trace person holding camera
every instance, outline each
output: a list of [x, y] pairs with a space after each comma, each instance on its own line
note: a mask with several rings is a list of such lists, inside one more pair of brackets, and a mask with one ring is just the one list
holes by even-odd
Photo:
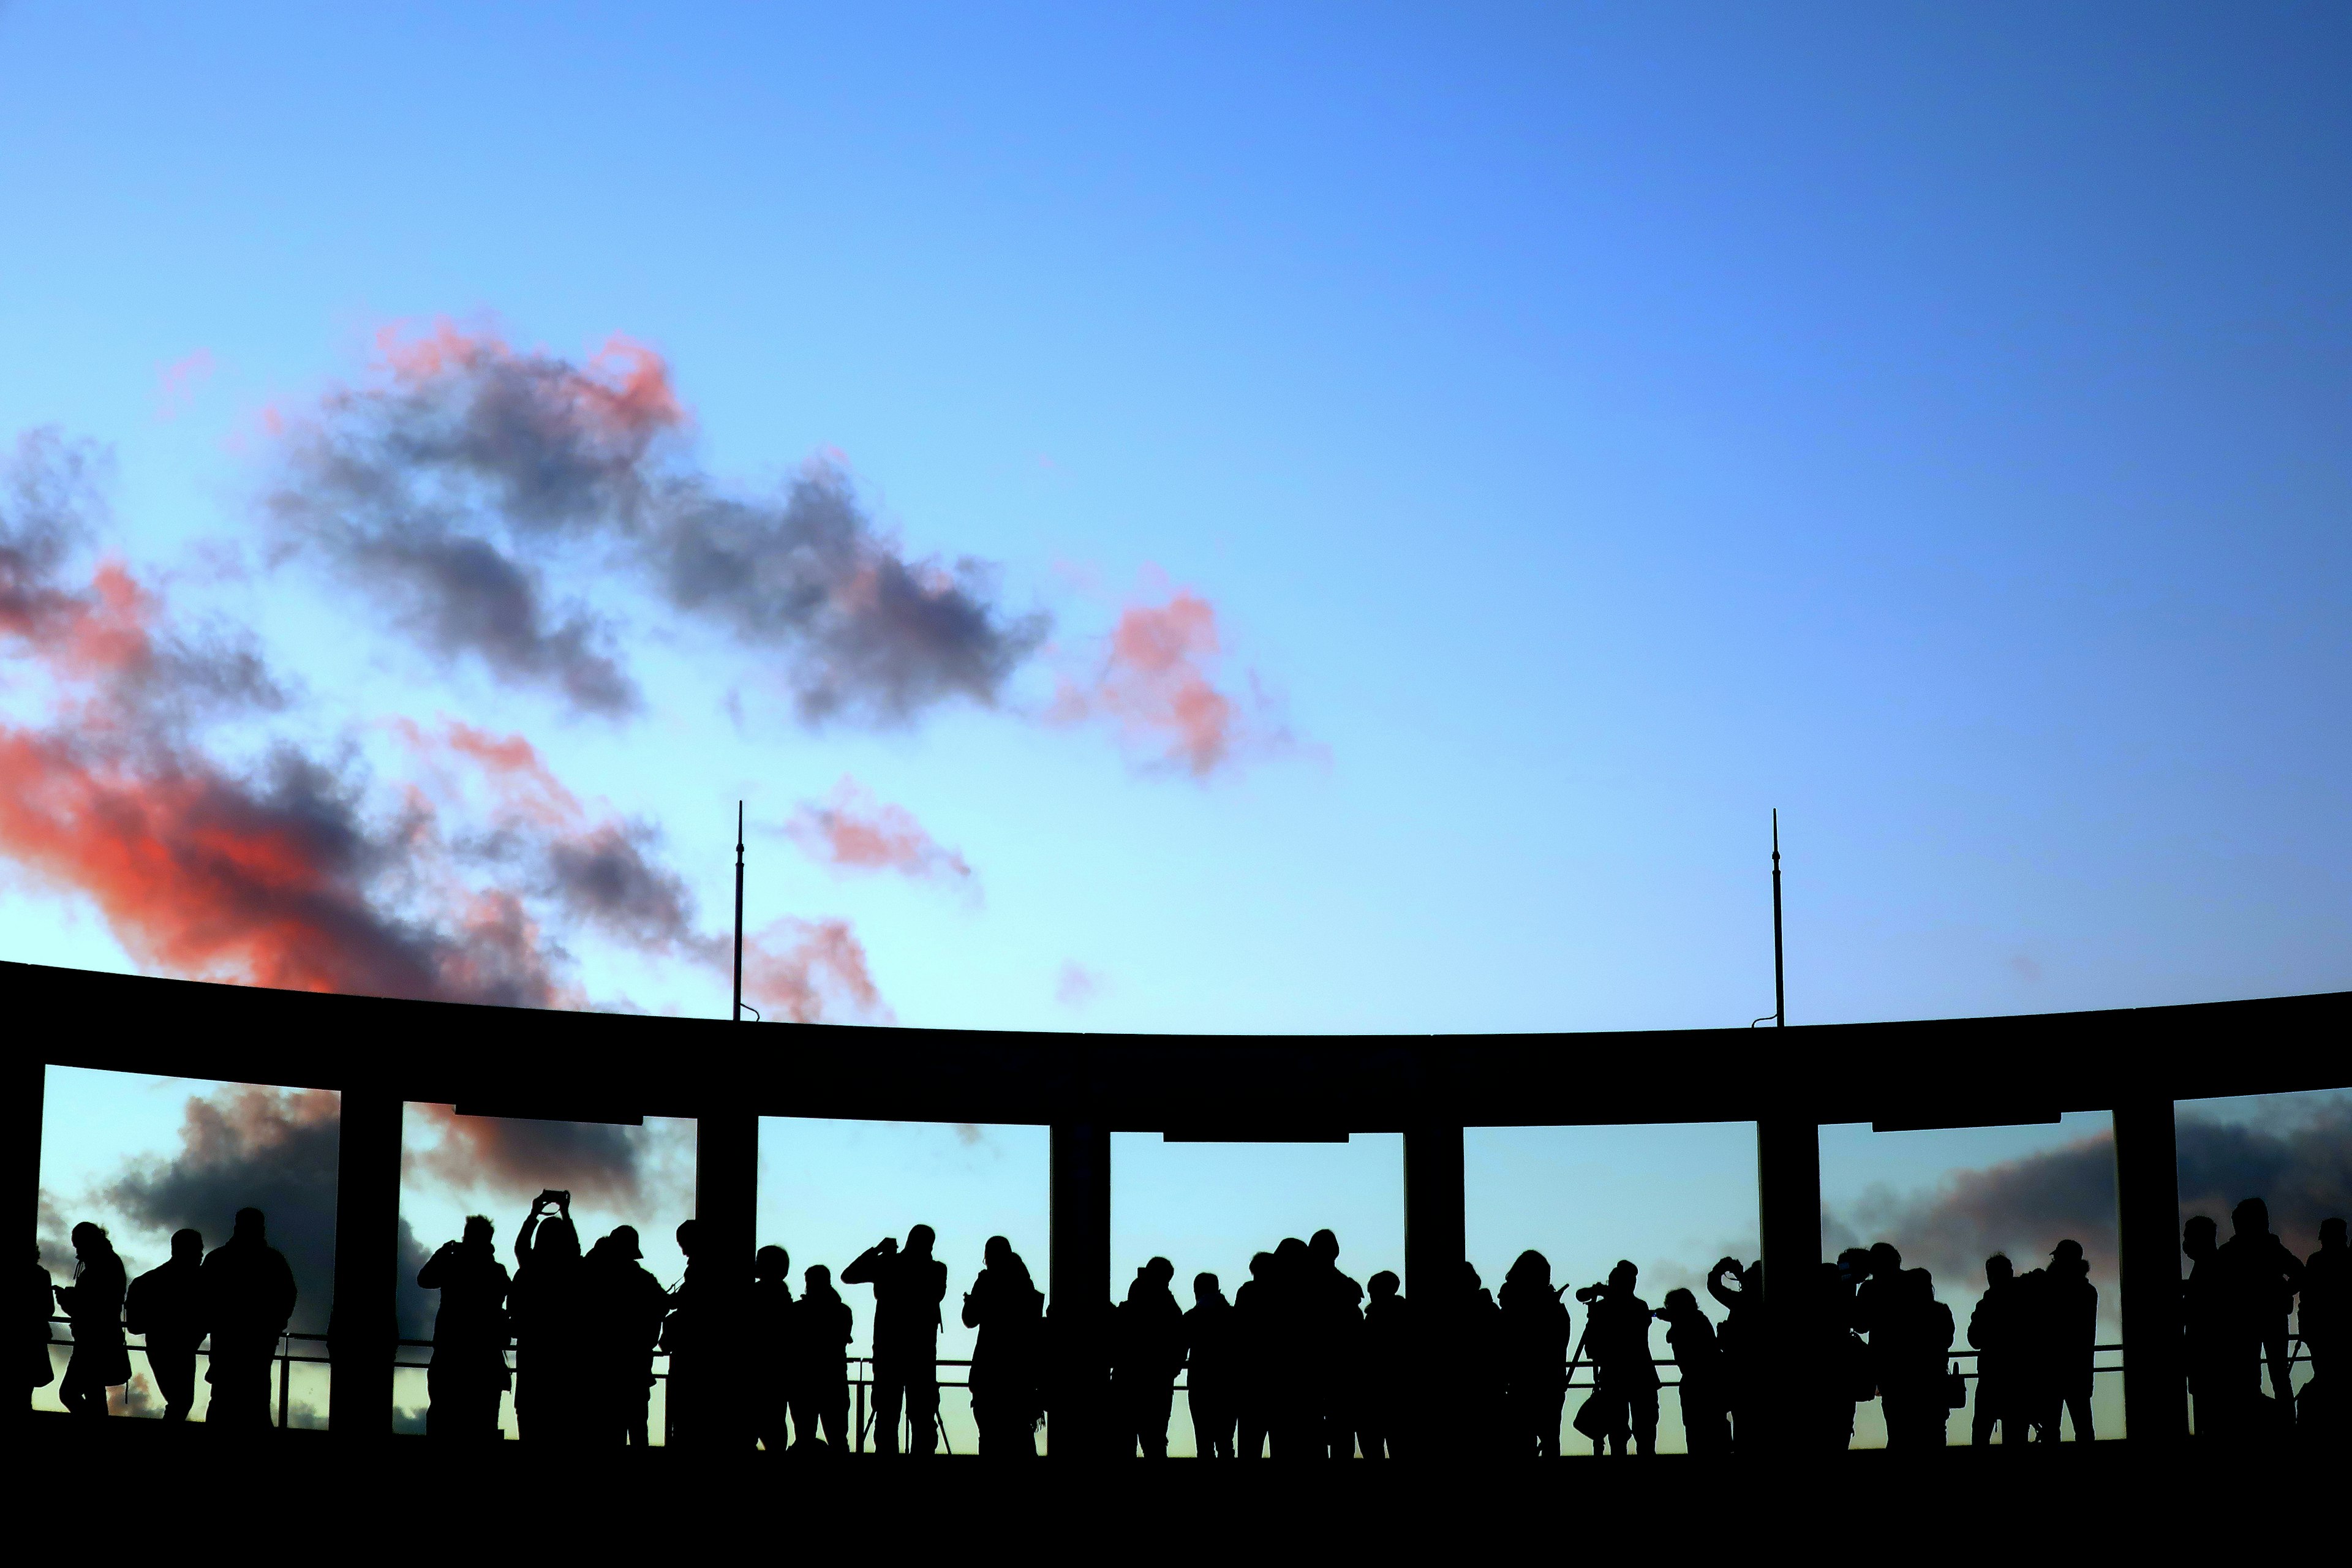
[[978, 1331], [970, 1380], [974, 1417], [982, 1457], [1036, 1457], [1035, 1432], [1043, 1414], [1043, 1294], [1036, 1289], [1027, 1267], [1005, 1237], [991, 1237], [984, 1247], [984, 1267], [963, 1299], [961, 1322]]
[[1653, 1310], [1633, 1292], [1639, 1271], [1629, 1260], [1619, 1260], [1605, 1281], [1576, 1290], [1577, 1300], [1591, 1310], [1585, 1334], [1596, 1366], [1595, 1392], [1576, 1422], [1601, 1453], [1651, 1455], [1654, 1450], [1660, 1383], [1648, 1342]]
[[1744, 1267], [1735, 1258], [1726, 1257], [1717, 1261], [1706, 1278], [1707, 1291], [1726, 1310], [1727, 1316], [1717, 1331], [1726, 1403], [1731, 1424], [1731, 1441], [1736, 1448], [1746, 1444], [1761, 1452], [1760, 1405], [1761, 1369], [1766, 1359], [1762, 1314], [1763, 1265], [1760, 1259]]
[[1695, 1455], [1728, 1453], [1731, 1446], [1727, 1416], [1726, 1380], [1717, 1331], [1697, 1305], [1695, 1294], [1685, 1288], [1669, 1289], [1655, 1318], [1668, 1325], [1667, 1340], [1678, 1371], [1678, 1397], [1687, 1451]]
[[512, 1283], [508, 1271], [495, 1256], [492, 1221], [478, 1214], [466, 1218], [461, 1239], [444, 1243], [418, 1271], [418, 1287], [441, 1292], [434, 1327], [434, 1346], [428, 1370], [427, 1436], [473, 1441], [498, 1441], [499, 1404], [512, 1379], [505, 1356], [509, 1334], [506, 1305]]
[[841, 1271], [843, 1284], [870, 1284], [875, 1291], [874, 1373], [876, 1383], [877, 1454], [896, 1456], [902, 1407], [912, 1420], [911, 1453], [935, 1455], [938, 1440], [937, 1339], [947, 1283], [947, 1268], [932, 1257], [936, 1232], [919, 1223], [909, 1231], [903, 1253], [895, 1238], [885, 1237]]
[[517, 1267], [509, 1298], [517, 1356], [515, 1403], [519, 1436], [553, 1446], [581, 1446], [593, 1425], [593, 1360], [582, 1250], [569, 1210], [570, 1193], [550, 1189], [538, 1195], [518, 1234], [514, 1250]]

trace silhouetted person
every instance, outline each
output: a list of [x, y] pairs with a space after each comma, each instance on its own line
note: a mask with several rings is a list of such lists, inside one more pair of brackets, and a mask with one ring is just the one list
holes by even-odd
[[2210, 1216], [2196, 1215], [2183, 1226], [2183, 1251], [2191, 1265], [2181, 1288], [2185, 1371], [2192, 1399], [2196, 1435], [2208, 1442], [2232, 1442], [2241, 1435], [2247, 1395], [2230, 1367], [2231, 1347], [2241, 1342], [2231, 1322], [2231, 1305], [2222, 1279], [2223, 1267], [2218, 1260], [2217, 1224]]
[[1506, 1371], [1500, 1311], [1475, 1267], [1465, 1260], [1458, 1268], [1454, 1292], [1438, 1334], [1426, 1348], [1431, 1359], [1421, 1382], [1434, 1407], [1450, 1391], [1458, 1401], [1465, 1439], [1458, 1452], [1463, 1458], [1490, 1461], [1509, 1453]]
[[721, 1282], [715, 1278], [718, 1267], [714, 1259], [698, 1260], [698, 1226], [689, 1218], [677, 1227], [673, 1238], [688, 1263], [668, 1303], [658, 1348], [668, 1353], [665, 1422], [671, 1445], [694, 1448], [711, 1441], [717, 1435], [710, 1407], [725, 1395], [718, 1385], [719, 1363], [736, 1349], [728, 1345], [725, 1326], [719, 1320]]
[[239, 1427], [268, 1427], [270, 1424], [270, 1374], [275, 1350], [291, 1315], [298, 1296], [294, 1279], [284, 1257], [268, 1243], [263, 1211], [248, 1207], [236, 1212], [231, 1238], [205, 1257], [200, 1275], [205, 1318], [211, 1340], [209, 1425]]
[[[2298, 1326], [2311, 1360], [2315, 1384], [2326, 1367], [2338, 1365], [2336, 1358], [2352, 1331], [2352, 1250], [2347, 1247], [2347, 1221], [2340, 1216], [2324, 1219], [2319, 1229], [2319, 1248], [2307, 1259], [2303, 1279]], [[2347, 1396], [2330, 1384], [2330, 1394], [2340, 1401]]]
[[1241, 1285], [1234, 1297], [1234, 1406], [1236, 1418], [1236, 1457], [1256, 1459], [1265, 1457], [1273, 1417], [1272, 1409], [1277, 1287], [1274, 1284], [1275, 1260], [1273, 1253], [1261, 1251], [1253, 1256], [1249, 1267], [1251, 1278]]
[[856, 1435], [848, 1429], [849, 1395], [846, 1351], [853, 1331], [852, 1310], [834, 1289], [829, 1268], [818, 1264], [804, 1270], [803, 1297], [793, 1310], [789, 1381], [792, 1418], [801, 1450], [815, 1447], [839, 1456], [854, 1450]]
[[164, 1397], [166, 1421], [185, 1421], [194, 1402], [196, 1356], [206, 1331], [203, 1316], [201, 1273], [204, 1248], [201, 1235], [194, 1229], [181, 1229], [172, 1237], [170, 1260], [131, 1280], [125, 1301], [125, 1321], [131, 1331], [143, 1335], [150, 1366], [157, 1389]]
[[[2267, 1205], [2257, 1197], [2242, 1200], [2232, 1211], [2233, 1237], [2217, 1250], [2222, 1285], [2230, 1302], [2233, 1326], [2244, 1348], [2231, 1350], [2233, 1363], [2252, 1352], [2255, 1345], [2269, 1368], [2273, 1394], [2280, 1418], [2292, 1420], [2293, 1400], [2288, 1356], [2288, 1316], [2303, 1280], [2303, 1265], [2269, 1229]], [[2259, 1390], [2261, 1363], [2256, 1363], [2255, 1384]]]
[[1333, 1230], [1317, 1230], [1307, 1240], [1309, 1265], [1306, 1279], [1306, 1301], [1312, 1357], [1312, 1395], [1320, 1426], [1321, 1451], [1335, 1458], [1352, 1458], [1355, 1453], [1354, 1373], [1360, 1344], [1362, 1286], [1338, 1268], [1340, 1247]]
[[897, 1456], [901, 1407], [912, 1422], [911, 1453], [925, 1456], [936, 1454], [938, 1440], [937, 1338], [940, 1326], [940, 1309], [947, 1289], [947, 1268], [932, 1257], [936, 1233], [928, 1226], [917, 1225], [909, 1231], [903, 1253], [894, 1238], [886, 1237], [842, 1270], [844, 1284], [870, 1284], [875, 1291], [874, 1371], [877, 1403], [877, 1454]]
[[1811, 1438], [1820, 1450], [1843, 1452], [1852, 1445], [1857, 1405], [1872, 1397], [1876, 1385], [1869, 1349], [1853, 1330], [1859, 1286], [1871, 1276], [1872, 1259], [1867, 1249], [1848, 1248], [1835, 1263], [1822, 1262], [1815, 1273], [1806, 1385], [1810, 1395]]
[[1421, 1435], [1417, 1416], [1420, 1374], [1418, 1350], [1409, 1304], [1400, 1293], [1401, 1280], [1393, 1271], [1381, 1270], [1367, 1280], [1369, 1299], [1365, 1308], [1358, 1401], [1360, 1451], [1366, 1458], [1396, 1458], [1419, 1451], [1414, 1444]]
[[[586, 1296], [587, 1355], [594, 1443], [647, 1447], [654, 1356], [670, 1303], [668, 1295], [642, 1263], [640, 1237], [633, 1226], [623, 1225], [593, 1245], [582, 1265], [582, 1279]], [[773, 1401], [761, 1401], [760, 1410], [772, 1409]]]
[[1878, 1318], [1885, 1312], [1902, 1290], [1899, 1282], [1902, 1272], [1901, 1254], [1892, 1244], [1880, 1241], [1867, 1249], [1865, 1265], [1861, 1268], [1853, 1293], [1852, 1328], [1866, 1336], [1874, 1332]]
[[1730, 1417], [1732, 1440], [1737, 1448], [1762, 1443], [1759, 1404], [1764, 1365], [1769, 1355], [1762, 1320], [1763, 1265], [1759, 1259], [1745, 1268], [1734, 1258], [1720, 1258], [1707, 1276], [1707, 1291], [1725, 1310], [1727, 1316], [1717, 1331], [1727, 1406]]
[[1197, 1458], [1233, 1458], [1237, 1424], [1235, 1395], [1239, 1348], [1235, 1308], [1223, 1295], [1216, 1274], [1202, 1272], [1193, 1280], [1194, 1307], [1182, 1316], [1189, 1409], [1195, 1434]]
[[1929, 1271], [1914, 1268], [1893, 1275], [1875, 1305], [1876, 1318], [1871, 1345], [1884, 1410], [1889, 1450], [1903, 1451], [1946, 1447], [1949, 1405], [1947, 1393], [1947, 1357], [1953, 1345], [1956, 1324], [1949, 1308], [1936, 1299]]
[[1317, 1289], [1317, 1264], [1306, 1240], [1287, 1237], [1276, 1246], [1270, 1274], [1273, 1334], [1268, 1373], [1271, 1456], [1279, 1460], [1326, 1457], [1328, 1451], [1319, 1395], [1323, 1374], [1322, 1318]]
[[43, 1263], [37, 1242], [33, 1288], [20, 1301], [20, 1309], [32, 1309], [24, 1323], [21, 1342], [27, 1352], [24, 1367], [31, 1388], [47, 1386], [56, 1378], [49, 1348], [53, 1342], [50, 1321], [56, 1308], [54, 1279]]
[[1593, 1398], [1601, 1415], [1586, 1422], [1587, 1428], [1599, 1430], [1595, 1450], [1621, 1455], [1635, 1451], [1646, 1457], [1654, 1451], [1660, 1380], [1653, 1362], [1648, 1335], [1653, 1315], [1648, 1304], [1633, 1293], [1639, 1271], [1629, 1260], [1619, 1260], [1605, 1282], [1578, 1289], [1576, 1298], [1591, 1310], [1586, 1338], [1597, 1368]]
[[516, 1346], [515, 1405], [519, 1436], [528, 1441], [547, 1446], [579, 1447], [593, 1442], [600, 1426], [595, 1411], [592, 1310], [577, 1232], [569, 1215], [569, 1194], [550, 1190], [540, 1194], [519, 1231], [513, 1248], [517, 1265], [509, 1297], [511, 1327]]
[[1971, 1441], [1974, 1446], [1990, 1446], [1998, 1426], [2004, 1445], [2016, 1446], [2027, 1441], [2026, 1422], [2021, 1408], [2021, 1388], [2031, 1351], [2024, 1342], [2030, 1330], [2025, 1301], [2010, 1258], [1999, 1253], [1985, 1259], [1987, 1288], [1970, 1314], [1968, 1341], [1978, 1352], [1976, 1385], [1971, 1415]]
[[1539, 1251], [1523, 1251], [1509, 1268], [1498, 1295], [1508, 1453], [1513, 1458], [1560, 1458], [1560, 1428], [1567, 1383], [1566, 1370], [1570, 1333], [1570, 1317], [1551, 1283], [1550, 1263]]
[[1677, 1367], [1679, 1405], [1688, 1452], [1696, 1455], [1728, 1453], [1731, 1446], [1725, 1372], [1717, 1330], [1700, 1309], [1692, 1291], [1678, 1287], [1668, 1291], [1655, 1315], [1667, 1325], [1667, 1340]]
[[2039, 1271], [2025, 1300], [2031, 1304], [2038, 1352], [2039, 1386], [2032, 1394], [2038, 1406], [2032, 1418], [2042, 1442], [2058, 1442], [2061, 1409], [2071, 1422], [2074, 1438], [2078, 1444], [2095, 1441], [2095, 1434], [2090, 1402], [2096, 1337], [2097, 1290], [2088, 1281], [2088, 1266], [2079, 1243], [2070, 1239], [2058, 1242], [2045, 1268]]
[[790, 1452], [790, 1363], [795, 1323], [795, 1304], [789, 1279], [790, 1258], [786, 1248], [770, 1244], [756, 1250], [751, 1295], [749, 1362], [754, 1370], [751, 1397], [755, 1436], [765, 1451], [781, 1456]]
[[83, 1221], [73, 1227], [70, 1237], [78, 1258], [72, 1285], [55, 1288], [57, 1302], [72, 1322], [74, 1349], [59, 1393], [66, 1410], [76, 1416], [103, 1416], [109, 1414], [108, 1387], [127, 1384], [131, 1374], [121, 1318], [126, 1287], [125, 1268], [100, 1226]]
[[1113, 1359], [1113, 1388], [1131, 1455], [1138, 1447], [1145, 1458], [1166, 1459], [1174, 1380], [1182, 1368], [1185, 1355], [1183, 1315], [1170, 1289], [1174, 1268], [1165, 1258], [1153, 1258], [1139, 1268], [1117, 1312]]
[[998, 1236], [985, 1243], [982, 1269], [963, 1299], [962, 1322], [978, 1331], [969, 1381], [982, 1457], [1036, 1458], [1035, 1433], [1044, 1411], [1044, 1300], [1026, 1265], [1004, 1237]]
[[478, 1214], [467, 1217], [460, 1240], [444, 1243], [418, 1271], [417, 1286], [441, 1292], [433, 1331], [434, 1346], [428, 1368], [427, 1436], [469, 1441], [498, 1441], [499, 1404], [512, 1379], [505, 1356], [509, 1332], [506, 1308], [512, 1279], [495, 1254], [492, 1222]]

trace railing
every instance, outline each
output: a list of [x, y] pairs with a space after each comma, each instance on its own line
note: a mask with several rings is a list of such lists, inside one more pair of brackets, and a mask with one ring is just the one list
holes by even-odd
[[[325, 1346], [328, 1335], [289, 1331], [281, 1335], [272, 1358], [277, 1363], [275, 1426], [283, 1429], [287, 1424], [293, 1364], [331, 1365], [331, 1355], [297, 1353], [297, 1343]], [[854, 1453], [866, 1454], [877, 1413], [869, 1410], [868, 1390], [875, 1386], [871, 1356], [846, 1356], [854, 1401]], [[397, 1360], [398, 1351], [434, 1349], [432, 1339], [397, 1339], [394, 1369], [427, 1372], [430, 1362]], [[939, 1388], [970, 1389], [970, 1358], [940, 1358], [936, 1367], [965, 1369], [961, 1379], [940, 1378]], [[1593, 1390], [1598, 1384], [1590, 1377], [1578, 1381], [1578, 1370], [1591, 1367], [1589, 1361], [1570, 1361], [1568, 1390]], [[2299, 1336], [2293, 1339], [2289, 1365], [2308, 1364], [2312, 1359]], [[1945, 1353], [1950, 1359], [1974, 1361], [1981, 1352], [1974, 1348], [1956, 1347]], [[2095, 1355], [2119, 1354], [2125, 1347], [2120, 1342], [2093, 1344]], [[2124, 1368], [2120, 1361], [2092, 1366], [2094, 1374], [2120, 1373]], [[147, 1354], [142, 1336], [135, 1339], [126, 1331], [125, 1349]], [[952, 1452], [942, 1414], [937, 1416], [942, 1447]], [[1652, 1358], [1654, 1367], [1672, 1370], [1677, 1364], [1670, 1358]], [[1181, 1373], [1172, 1392], [1186, 1393], [1190, 1383]], [[1679, 1378], [1661, 1378], [1661, 1388], [1680, 1387]], [[1964, 1380], [1975, 1382], [1981, 1374], [1971, 1369], [1959, 1374]], [[664, 1369], [651, 1373], [656, 1381], [666, 1381], [670, 1374]], [[652, 1352], [656, 1361], [665, 1361], [670, 1352], [659, 1349]], [[51, 1316], [52, 1325], [71, 1323], [68, 1317]], [[196, 1353], [209, 1360], [209, 1352], [200, 1347]], [[71, 1341], [50, 1342], [70, 1347]]]

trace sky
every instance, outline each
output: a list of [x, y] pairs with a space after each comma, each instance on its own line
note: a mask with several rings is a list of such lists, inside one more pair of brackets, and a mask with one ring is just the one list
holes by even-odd
[[[2092, 10], [1549, 5], [922, 9], [160, 6], [16, 0], [0, 33], [0, 955], [37, 962], [325, 989], [712, 1015], [722, 1006], [735, 803], [746, 811], [750, 997], [769, 1019], [1111, 1032], [1472, 1032], [1738, 1026], [1771, 1006], [1768, 813], [1781, 814], [1792, 1023], [2024, 1013], [2295, 994], [2352, 987], [2351, 531], [2350, 16], [2323, 5]], [[1626, 1241], [1530, 1210], [1526, 1233], [1698, 1269], [1743, 1232], [1712, 1185], [1633, 1181]], [[1472, 1167], [1550, 1180], [1649, 1156], [1559, 1143], [1474, 1152]], [[1906, 1164], [1903, 1192], [2041, 1151], [1986, 1133]], [[420, 1217], [514, 1195], [449, 1158], [411, 1194]], [[1270, 1197], [1199, 1250], [1230, 1270], [1287, 1224]], [[943, 1148], [893, 1152], [873, 1213], [907, 1211]], [[252, 1136], [294, 1141], [310, 1109], [270, 1103]], [[1130, 1156], [1141, 1194], [1201, 1151]], [[1192, 1234], [1175, 1214], [1134, 1223], [1133, 1247]], [[654, 1130], [635, 1155], [675, 1165], [682, 1135]]]

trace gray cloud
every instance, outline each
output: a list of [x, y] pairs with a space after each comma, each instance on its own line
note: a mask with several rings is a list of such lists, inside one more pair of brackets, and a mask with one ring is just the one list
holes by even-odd
[[1011, 674], [1044, 643], [1046, 618], [1006, 613], [984, 563], [910, 559], [870, 520], [836, 465], [815, 463], [775, 498], [729, 495], [686, 452], [686, 420], [657, 355], [619, 341], [586, 363], [511, 348], [495, 337], [445, 327], [421, 342], [385, 341], [375, 383], [335, 391], [288, 431], [283, 470], [267, 502], [284, 540], [372, 592], [389, 587], [394, 620], [437, 656], [478, 658], [499, 679], [557, 690], [580, 710], [616, 714], [635, 706], [636, 692], [611, 650], [612, 626], [584, 609], [551, 610], [541, 574], [558, 563], [588, 573], [618, 571], [677, 611], [772, 658], [802, 722], [897, 725], [951, 699], [993, 705]]

